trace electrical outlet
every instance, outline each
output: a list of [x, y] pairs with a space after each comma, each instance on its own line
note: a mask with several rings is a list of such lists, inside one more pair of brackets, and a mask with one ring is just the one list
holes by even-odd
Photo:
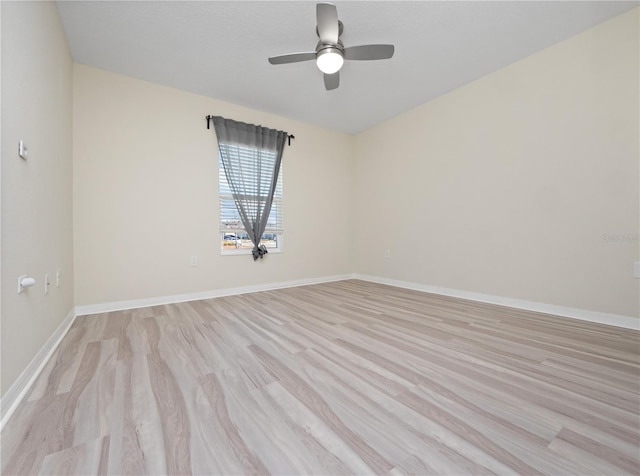
[[197, 257], [196, 255], [192, 255], [190, 261], [191, 268], [192, 267], [197, 267], [198, 265]]

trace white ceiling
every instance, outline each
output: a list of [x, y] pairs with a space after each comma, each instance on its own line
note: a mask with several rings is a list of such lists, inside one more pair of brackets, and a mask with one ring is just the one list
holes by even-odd
[[396, 48], [394, 58], [383, 61], [347, 61], [341, 72], [340, 88], [331, 92], [324, 89], [322, 74], [313, 62], [273, 66], [268, 63], [267, 57], [292, 52], [313, 51], [316, 43], [315, 1], [58, 1], [58, 7], [74, 60], [79, 63], [170, 86], [348, 133], [356, 133], [547, 47], [637, 6], [637, 1], [616, 2], [612, 1], [458, 1], [337, 1], [338, 15], [344, 24], [343, 43], [347, 46], [371, 43], [394, 43]]

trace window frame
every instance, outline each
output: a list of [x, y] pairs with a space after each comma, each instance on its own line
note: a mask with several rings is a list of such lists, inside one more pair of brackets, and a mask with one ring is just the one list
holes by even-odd
[[[253, 247], [248, 248], [224, 249], [224, 242], [230, 240], [224, 240], [224, 236], [230, 234], [237, 236], [241, 234], [246, 234], [246, 230], [239, 223], [239, 227], [223, 229], [223, 200], [225, 200], [233, 202], [233, 193], [223, 193], [222, 188], [222, 181], [224, 178], [226, 188], [229, 188], [219, 152], [218, 152], [218, 203], [219, 217], [218, 224], [219, 234], [219, 247], [221, 256], [247, 255], [251, 255]], [[271, 212], [279, 208], [281, 226], [281, 231], [274, 231], [271, 229], [265, 229], [263, 235], [268, 234], [276, 235], [276, 247], [267, 247], [268, 253], [278, 254], [283, 252], [284, 248], [283, 244], [284, 240], [284, 217], [283, 207], [284, 200], [283, 183], [283, 167], [281, 163], [279, 171], [276, 193], [273, 199]]]

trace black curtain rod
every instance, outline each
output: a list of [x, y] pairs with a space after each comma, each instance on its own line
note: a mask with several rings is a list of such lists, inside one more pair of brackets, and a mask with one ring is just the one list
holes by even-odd
[[[210, 115], [208, 115], [206, 116], [207, 122], [207, 129], [210, 129], [210, 124], [214, 116]], [[290, 147], [291, 143], [291, 139], [295, 139], [295, 136], [291, 134], [288, 134], [287, 139], [288, 137], [288, 144]]]

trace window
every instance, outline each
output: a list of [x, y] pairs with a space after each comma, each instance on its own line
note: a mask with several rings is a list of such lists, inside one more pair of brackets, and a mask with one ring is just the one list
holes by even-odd
[[[246, 233], [234, 201], [232, 193], [226, 177], [221, 158], [219, 156], [219, 186], [220, 208], [220, 237], [222, 254], [250, 254], [253, 248], [253, 244]], [[270, 253], [282, 251], [283, 218], [282, 209], [283, 188], [282, 167], [280, 167], [277, 184], [267, 225], [261, 239], [261, 244], [266, 246]], [[242, 172], [252, 176], [251, 172], [255, 167], [252, 160], [253, 152], [250, 148], [240, 148], [241, 158], [246, 158], [246, 161], [242, 161]], [[255, 184], [254, 193], [258, 194], [258, 185], [262, 194], [268, 193], [269, 184]], [[263, 160], [271, 158], [275, 162], [275, 153], [262, 151]], [[241, 152], [246, 149], [246, 156]]]

